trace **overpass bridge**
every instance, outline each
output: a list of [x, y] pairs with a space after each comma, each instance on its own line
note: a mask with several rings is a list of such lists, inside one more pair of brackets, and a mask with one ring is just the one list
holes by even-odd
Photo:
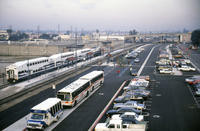
[[151, 33], [147, 34], [143, 34], [131, 35], [125, 36], [125, 42], [126, 40], [130, 41], [135, 42], [138, 40], [143, 39], [148, 39], [148, 38], [152, 39], [156, 39], [160, 41], [161, 42], [166, 42], [167, 38], [171, 38], [171, 41], [178, 42], [178, 43], [183, 42], [190, 42], [191, 37], [191, 33]]

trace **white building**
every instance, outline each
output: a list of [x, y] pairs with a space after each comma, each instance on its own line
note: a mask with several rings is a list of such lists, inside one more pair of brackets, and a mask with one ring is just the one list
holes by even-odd
[[124, 40], [125, 37], [123, 36], [114, 36], [111, 35], [107, 36], [100, 36], [99, 40], [103, 40], [101, 41], [108, 40]]
[[9, 36], [6, 30], [0, 30], [0, 40], [8, 40]]

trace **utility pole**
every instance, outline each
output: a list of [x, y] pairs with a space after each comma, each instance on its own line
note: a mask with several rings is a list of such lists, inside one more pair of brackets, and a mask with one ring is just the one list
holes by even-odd
[[76, 58], [76, 65], [75, 70], [77, 70], [77, 62], [78, 58], [77, 53], [77, 41], [78, 43], [77, 38], [77, 28], [75, 28], [75, 42], [76, 44], [75, 49], [76, 53], [75, 51], [76, 55], [75, 54]]
[[39, 39], [40, 26], [38, 24], [37, 29], [37, 39]]
[[70, 28], [71, 37], [73, 37], [73, 27], [71, 25]]
[[58, 24], [58, 34], [60, 34], [60, 24]]

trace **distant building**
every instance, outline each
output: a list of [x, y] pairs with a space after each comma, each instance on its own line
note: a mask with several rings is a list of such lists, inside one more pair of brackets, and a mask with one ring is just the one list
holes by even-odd
[[123, 36], [114, 36], [108, 35], [110, 36], [100, 36], [99, 40], [101, 41], [108, 40], [124, 40], [125, 37]]
[[9, 35], [6, 30], [0, 30], [0, 40], [8, 40], [9, 39]]
[[84, 36], [82, 36], [82, 40], [90, 40], [90, 36], [86, 35]]
[[71, 36], [69, 35], [68, 35], [61, 34], [53, 38], [55, 40], [64, 40], [62, 41], [70, 40]]
[[94, 40], [99, 40], [100, 39], [100, 35], [99, 32], [94, 32], [92, 35]]
[[180, 42], [184, 42], [188, 43], [191, 42], [191, 32], [187, 33], [181, 34]]

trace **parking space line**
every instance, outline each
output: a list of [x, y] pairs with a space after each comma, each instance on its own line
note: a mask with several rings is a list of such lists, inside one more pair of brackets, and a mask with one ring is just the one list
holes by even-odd
[[140, 75], [143, 70], [143, 69], [145, 66], [149, 58], [153, 51], [158, 45], [156, 46], [154, 46], [151, 50], [144, 62], [139, 70], [137, 74], [137, 76], [141, 76]]

